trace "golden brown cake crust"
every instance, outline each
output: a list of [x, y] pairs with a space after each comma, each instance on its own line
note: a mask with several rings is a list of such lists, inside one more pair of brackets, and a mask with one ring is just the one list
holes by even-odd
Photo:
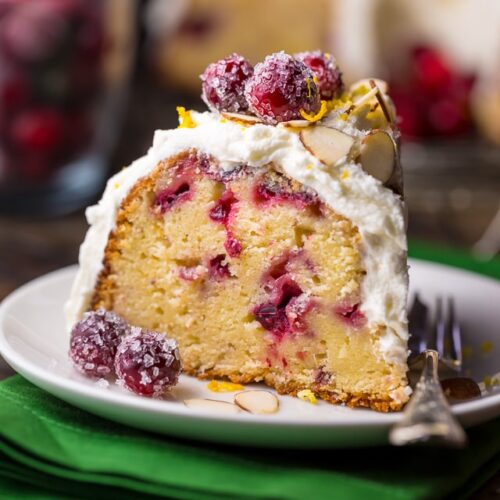
[[[390, 397], [394, 390], [402, 390], [406, 385], [406, 377], [399, 367], [381, 368], [381, 378], [386, 378], [385, 383], [381, 381], [379, 389], [370, 392], [353, 390], [347, 391], [337, 388], [329, 390], [317, 383], [294, 380], [286, 377], [262, 363], [245, 370], [237, 370], [229, 368], [220, 368], [217, 364], [203, 365], [193, 357], [191, 350], [184, 349], [181, 341], [181, 351], [184, 373], [202, 378], [226, 378], [236, 383], [244, 384], [261, 381], [274, 388], [280, 393], [295, 396], [301, 389], [311, 389], [320, 398], [331, 403], [344, 404], [350, 407], [364, 407], [384, 412], [401, 410], [408, 396], [403, 396], [399, 401]], [[187, 151], [160, 162], [150, 175], [139, 180], [124, 199], [119, 210], [114, 231], [110, 234], [104, 255], [103, 268], [98, 278], [90, 306], [94, 310], [100, 307], [115, 311], [125, 316], [126, 319], [140, 326], [154, 329], [157, 324], [144, 324], [129, 317], [116, 302], [116, 293], [121, 284], [115, 268], [126, 250], [123, 242], [132, 227], [137, 207], [137, 200], [146, 193], [154, 193], [161, 179], [174, 165], [196, 153], [192, 151]], [[350, 241], [356, 242], [360, 239], [357, 231], [348, 221], [334, 214], [343, 232], [349, 235]], [[159, 234], [163, 227], [157, 217], [150, 230]], [[363, 273], [357, 270], [352, 281], [359, 281]], [[372, 337], [378, 337], [379, 331], [365, 332]], [[293, 183], [291, 188], [298, 189], [300, 185]], [[354, 261], [353, 267], [360, 265]], [[362, 334], [356, 333], [353, 339]]]

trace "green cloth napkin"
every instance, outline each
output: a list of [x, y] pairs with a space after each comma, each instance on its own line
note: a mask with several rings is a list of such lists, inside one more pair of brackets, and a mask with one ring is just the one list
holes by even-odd
[[[62, 402], [34, 386], [18, 375], [0, 383], [0, 498], [16, 499], [81, 498], [153, 498], [159, 496], [186, 499], [258, 498], [275, 499], [412, 499], [445, 497], [465, 498], [486, 480], [500, 470], [500, 419], [475, 427], [468, 432], [470, 444], [467, 450], [453, 451], [421, 448], [401, 449], [386, 447], [344, 450], [263, 450], [190, 442], [139, 431], [96, 417]], [[498, 261], [489, 266], [474, 261], [462, 252], [451, 252], [412, 245], [412, 256], [423, 256], [500, 277]]]

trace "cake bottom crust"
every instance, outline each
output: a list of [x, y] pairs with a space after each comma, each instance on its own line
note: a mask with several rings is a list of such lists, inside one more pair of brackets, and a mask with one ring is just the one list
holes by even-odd
[[[259, 382], [263, 382], [268, 386], [275, 389], [281, 395], [288, 395], [296, 397], [299, 391], [305, 389], [305, 387], [291, 381], [285, 383], [281, 382], [275, 374], [262, 370], [262, 372], [249, 374], [244, 375], [238, 372], [228, 372], [215, 369], [209, 369], [202, 372], [183, 365], [183, 373], [196, 377], [200, 380], [205, 380], [214, 378], [221, 379], [227, 379], [233, 383], [244, 384]], [[404, 407], [405, 401], [397, 402], [389, 394], [383, 395], [375, 395], [367, 393], [355, 393], [335, 392], [326, 390], [319, 388], [313, 390], [314, 394], [321, 399], [333, 404], [343, 404], [351, 408], [361, 407], [368, 408], [385, 413], [393, 411], [399, 411]]]

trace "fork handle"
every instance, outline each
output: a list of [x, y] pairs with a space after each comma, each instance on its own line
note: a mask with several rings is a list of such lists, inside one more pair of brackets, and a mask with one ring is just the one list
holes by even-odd
[[453, 415], [450, 407], [442, 390], [438, 375], [438, 365], [439, 357], [437, 351], [428, 349], [424, 353], [424, 366], [413, 395], [406, 407], [402, 419], [390, 430], [389, 439], [391, 444], [400, 446], [404, 445], [421, 443], [436, 444], [460, 448], [465, 446], [467, 442], [467, 437], [462, 427]]

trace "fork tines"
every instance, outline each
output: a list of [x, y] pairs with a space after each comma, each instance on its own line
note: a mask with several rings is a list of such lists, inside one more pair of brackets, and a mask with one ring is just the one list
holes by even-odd
[[462, 365], [462, 355], [461, 332], [459, 323], [457, 317], [455, 304], [452, 297], [448, 296], [446, 302], [441, 297], [437, 297], [436, 301], [432, 326], [429, 325], [429, 309], [426, 304], [422, 302], [418, 294], [415, 294], [412, 306], [409, 313], [410, 331], [412, 335], [410, 342], [410, 348], [413, 354], [424, 352], [427, 349], [433, 349], [437, 351], [442, 362], [447, 366], [455, 371], [461, 371]]

